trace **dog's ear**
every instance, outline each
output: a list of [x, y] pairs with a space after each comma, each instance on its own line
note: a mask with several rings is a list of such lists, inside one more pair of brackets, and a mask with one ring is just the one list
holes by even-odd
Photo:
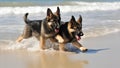
[[75, 22], [75, 20], [74, 16], [72, 16], [68, 24], [68, 28], [69, 32], [75, 32], [74, 28], [76, 20]]
[[59, 21], [58, 19], [59, 23], [60, 25], [61, 17], [60, 12], [60, 8], [58, 7], [57, 6], [57, 10], [55, 14], [56, 14], [59, 19]]
[[79, 19], [77, 21], [79, 24], [82, 23], [82, 17], [83, 16], [79, 15]]
[[60, 10], [58, 6], [57, 8], [56, 15], [59, 16], [60, 16]]
[[74, 16], [72, 16], [70, 21], [71, 25], [75, 25], [74, 24], [76, 21]]
[[50, 8], [48, 8], [47, 11], [47, 18], [49, 18], [49, 19], [53, 17], [53, 14]]

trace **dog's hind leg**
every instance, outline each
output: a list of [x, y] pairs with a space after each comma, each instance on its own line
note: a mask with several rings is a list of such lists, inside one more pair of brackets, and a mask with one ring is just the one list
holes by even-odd
[[26, 25], [24, 31], [22, 32], [24, 33], [20, 35], [16, 41], [16, 42], [20, 42], [24, 39], [26, 39], [32, 37], [32, 29], [31, 31], [30, 26]]
[[20, 35], [16, 41], [17, 43], [22, 41], [24, 39], [22, 35], [21, 36]]
[[86, 52], [88, 49], [82, 46], [79, 42], [75, 41], [76, 42], [72, 42], [73, 45], [81, 50], [82, 52]]

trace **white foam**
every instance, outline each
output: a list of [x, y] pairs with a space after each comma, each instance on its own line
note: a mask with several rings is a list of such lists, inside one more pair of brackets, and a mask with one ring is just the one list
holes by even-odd
[[60, 5], [50, 6], [36, 6], [22, 7], [0, 7], [0, 15], [11, 14], [23, 14], [27, 12], [32, 13], [44, 13], [42, 12], [46, 13], [47, 8], [50, 8], [54, 11], [56, 11], [56, 7], [59, 6], [61, 11], [61, 12], [65, 13], [63, 12], [81, 12], [90, 11], [94, 11], [99, 10], [100, 11], [115, 10], [119, 10], [120, 8], [120, 2], [73, 2], [77, 4], [75, 5], [62, 5], [58, 6]]
[[39, 48], [39, 44], [38, 40], [37, 40], [33, 37], [34, 38], [26, 39], [22, 40], [22, 42], [18, 43], [12, 41], [10, 42], [9, 43], [7, 47], [3, 48], [5, 50], [19, 50], [24, 49], [30, 51], [39, 51], [40, 49]]
[[[24, 39], [19, 43], [14, 42], [16, 41], [10, 41], [8, 45], [4, 47], [0, 48], [3, 50], [25, 50], [33, 52], [40, 51], [42, 51], [42, 50], [40, 50], [39, 43], [39, 41], [34, 37], [28, 39]], [[53, 47], [50, 45], [52, 45], [47, 39], [46, 43], [47, 41], [46, 47], [47, 45], [47, 49], [43, 50], [45, 51], [56, 51], [52, 48], [50, 48], [50, 46]]]

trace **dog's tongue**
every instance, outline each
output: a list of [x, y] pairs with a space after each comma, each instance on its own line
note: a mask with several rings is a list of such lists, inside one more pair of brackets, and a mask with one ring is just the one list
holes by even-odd
[[81, 39], [81, 37], [77, 35], [76, 34], [76, 39], [79, 40]]
[[57, 28], [56, 27], [55, 32], [59, 32], [59, 29]]

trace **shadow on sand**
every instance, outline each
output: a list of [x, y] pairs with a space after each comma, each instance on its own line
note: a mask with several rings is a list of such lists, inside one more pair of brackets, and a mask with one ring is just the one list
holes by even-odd
[[89, 54], [92, 54], [97, 53], [101, 51], [109, 50], [109, 48], [105, 48], [101, 49], [87, 49], [89, 50], [85, 53]]
[[[82, 52], [88, 54], [93, 54], [97, 53], [101, 51], [109, 50], [111, 48], [103, 48], [99, 49], [88, 49], [88, 51], [86, 52]], [[81, 53], [82, 53], [79, 49], [73, 46], [68, 47], [70, 48], [66, 47], [69, 49], [66, 49], [70, 52]]]
[[88, 51], [86, 52], [82, 52], [78, 49], [70, 49], [67, 51], [71, 52], [80, 53], [93, 54], [97, 53], [101, 51], [109, 50], [109, 48], [104, 48], [102, 49], [88, 49]]

